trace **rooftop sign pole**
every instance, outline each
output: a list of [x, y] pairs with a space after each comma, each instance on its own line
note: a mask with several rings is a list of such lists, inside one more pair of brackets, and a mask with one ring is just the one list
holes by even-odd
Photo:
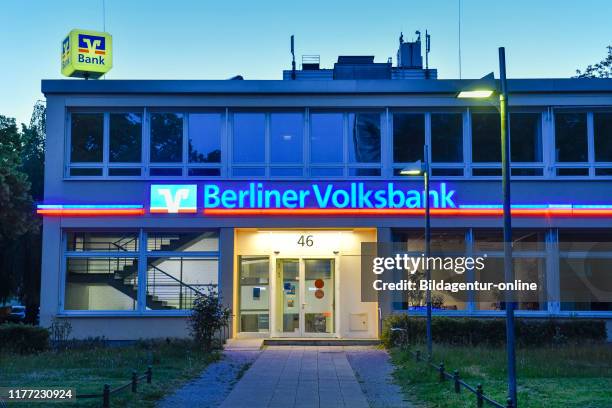
[[108, 72], [112, 67], [112, 37], [109, 33], [86, 30], [73, 29], [62, 42], [61, 65], [61, 71], [62, 75], [70, 77], [79, 77], [87, 79], [91, 78], [96, 79]]

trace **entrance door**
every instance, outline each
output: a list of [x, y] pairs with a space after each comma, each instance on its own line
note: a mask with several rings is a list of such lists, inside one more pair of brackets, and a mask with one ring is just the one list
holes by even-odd
[[334, 286], [335, 270], [334, 259], [324, 258], [310, 259], [296, 258], [294, 259], [278, 259], [276, 264], [277, 302], [276, 312], [277, 330], [282, 336], [325, 337], [334, 335], [335, 302], [334, 295]]

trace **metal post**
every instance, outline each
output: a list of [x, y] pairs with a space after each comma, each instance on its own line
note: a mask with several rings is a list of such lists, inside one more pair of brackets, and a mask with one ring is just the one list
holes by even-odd
[[427, 347], [428, 357], [431, 361], [432, 355], [432, 314], [431, 291], [429, 286], [429, 282], [431, 282], [431, 273], [428, 260], [430, 255], [431, 233], [430, 221], [429, 178], [428, 146], [424, 145], [424, 180], [425, 196], [424, 200], [425, 204], [425, 257], [426, 279], [428, 283], [426, 293], [427, 320], [426, 325]]
[[135, 393], [136, 391], [137, 393], [137, 380], [138, 380], [136, 371], [132, 371], [131, 386], [131, 391]]
[[103, 408], [109, 408], [110, 406], [110, 387], [108, 384], [104, 384], [103, 389], [103, 405], [102, 403]]
[[442, 361], [439, 365], [439, 378], [440, 382], [444, 382], [445, 380], [445, 369], [444, 364]]
[[483, 394], [483, 389], [481, 384], [478, 384], [476, 390], [477, 403], [477, 407], [479, 408], [483, 407], [484, 403]]
[[[510, 175], [509, 115], [508, 110], [508, 93], [506, 75], [505, 48], [500, 46], [499, 51], [500, 79], [501, 91], [499, 96], [500, 100], [502, 172], [503, 205], [504, 259], [504, 279], [507, 284], [513, 281], [512, 241], [511, 216]], [[507, 360], [508, 382], [508, 394], [515, 407], [517, 406], [515, 347], [514, 304], [512, 293], [508, 290], [505, 294], [506, 318]]]
[[455, 393], [460, 393], [460, 383], [459, 374], [458, 370], [454, 370], [453, 377], [454, 383], [454, 387]]
[[149, 384], [151, 384], [152, 380], [152, 366], [149, 365], [147, 368], [146, 375], [146, 382]]

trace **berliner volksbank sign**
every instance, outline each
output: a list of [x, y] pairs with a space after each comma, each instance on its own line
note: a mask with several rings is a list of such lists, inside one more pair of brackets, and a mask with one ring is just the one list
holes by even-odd
[[[270, 182], [213, 181], [196, 184], [152, 184], [150, 191], [150, 213], [196, 213], [199, 207], [204, 210], [217, 209], [237, 210], [300, 209], [328, 209], [345, 210], [368, 209], [416, 209], [424, 207], [424, 191], [414, 188], [415, 183], [405, 183], [394, 181], [279, 181]], [[455, 193], [445, 182], [432, 184], [430, 191], [430, 204], [432, 208], [456, 208]]]

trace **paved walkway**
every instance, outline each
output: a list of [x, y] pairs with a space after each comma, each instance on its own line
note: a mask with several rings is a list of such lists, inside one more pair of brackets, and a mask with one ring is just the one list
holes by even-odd
[[224, 401], [220, 408], [289, 408], [336, 407], [369, 408], [367, 400], [347, 359], [345, 350], [350, 347], [325, 347], [279, 346], [266, 348]]

